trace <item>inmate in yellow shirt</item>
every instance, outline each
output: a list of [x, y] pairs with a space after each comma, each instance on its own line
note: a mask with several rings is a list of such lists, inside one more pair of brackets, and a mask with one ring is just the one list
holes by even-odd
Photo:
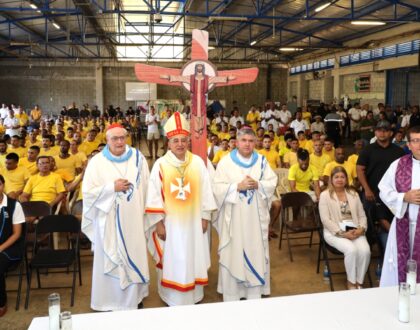
[[24, 167], [29, 171], [30, 175], [33, 175], [37, 173], [38, 171], [38, 170], [37, 166], [36, 161], [30, 162], [27, 157], [25, 157], [19, 159], [19, 165]]
[[66, 172], [68, 175], [69, 180], [65, 180], [68, 182], [69, 181], [73, 181], [76, 175], [76, 169], [82, 167], [82, 164], [81, 159], [73, 155], [71, 155], [67, 158], [63, 159], [59, 156], [54, 157], [57, 169], [57, 172]]
[[296, 164], [298, 164], [297, 155], [297, 153], [289, 150], [290, 151], [286, 153], [283, 158], [284, 163], [288, 163], [290, 167]]
[[23, 191], [31, 196], [29, 201], [44, 201], [50, 204], [56, 198], [59, 193], [65, 192], [64, 184], [59, 174], [51, 173], [46, 176], [42, 176], [38, 174], [31, 176], [25, 186]]
[[314, 166], [318, 171], [318, 174], [320, 178], [323, 174], [325, 169], [325, 167], [328, 163], [332, 161], [329, 156], [325, 154], [321, 154], [321, 156], [318, 156], [312, 153], [311, 155], [310, 153], [310, 165]]
[[221, 149], [219, 150], [218, 150], [214, 156], [213, 160], [212, 161], [213, 164], [217, 164], [223, 157], [230, 153], [230, 150], [228, 149], [225, 151]]
[[258, 152], [266, 158], [269, 164], [272, 169], [276, 169], [278, 166], [279, 161], [279, 157], [278, 153], [274, 150], [271, 150], [267, 151], [266, 149], [262, 149], [258, 151]]
[[338, 166], [344, 167], [344, 168], [346, 171], [348, 178], [349, 184], [352, 184], [355, 177], [356, 178], [357, 177], [356, 170], [355, 172], [355, 167], [353, 168], [351, 164], [349, 162], [345, 162], [342, 164], [335, 162], [337, 161], [333, 161], [329, 163], [325, 166], [325, 167], [323, 175], [326, 176], [330, 177], [333, 169]]
[[30, 177], [31, 176], [29, 172], [26, 168], [22, 166], [18, 166], [16, 169], [12, 170], [8, 170], [4, 168], [0, 171], [0, 172], [3, 176], [5, 180], [5, 193], [7, 194], [11, 192], [15, 192], [22, 191], [24, 187], [26, 182]]
[[288, 179], [288, 180], [297, 182], [296, 183], [296, 189], [300, 192], [306, 192], [310, 191], [310, 183], [314, 181], [318, 181], [319, 179], [318, 173], [317, 169], [313, 166], [309, 165], [306, 171], [302, 171], [299, 166], [299, 164], [292, 165], [289, 170]]

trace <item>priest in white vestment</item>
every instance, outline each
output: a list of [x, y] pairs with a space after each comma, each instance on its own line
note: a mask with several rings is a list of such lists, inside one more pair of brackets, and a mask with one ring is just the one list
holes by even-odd
[[210, 266], [210, 258], [208, 236], [207, 231], [212, 212], [217, 208], [211, 188], [209, 173], [202, 159], [188, 151], [189, 139], [189, 124], [179, 112], [175, 112], [165, 125], [164, 129], [168, 139], [168, 146], [170, 150], [162, 157], [155, 162], [151, 172], [147, 195], [145, 227], [149, 250], [155, 260], [158, 279], [158, 291], [162, 300], [169, 306], [193, 304], [202, 300], [204, 296], [203, 287], [208, 284], [208, 277], [207, 272]]
[[219, 234], [219, 267], [218, 292], [223, 294], [223, 301], [230, 301], [242, 299], [257, 299], [270, 294], [270, 270], [268, 237], [271, 200], [277, 184], [277, 176], [272, 170], [265, 157], [254, 151], [256, 140], [254, 131], [250, 128], [242, 128], [237, 135], [237, 148], [219, 162], [213, 184], [213, 189], [219, 208], [219, 214], [214, 224]]
[[127, 132], [120, 124], [112, 124], [106, 132], [107, 146], [89, 161], [84, 177], [82, 188], [83, 198], [83, 207], [82, 230], [91, 241], [94, 255], [92, 281], [92, 287], [91, 308], [98, 311], [111, 311], [141, 308], [143, 299], [148, 295], [149, 275], [146, 242], [144, 231], [144, 208], [149, 172], [147, 162], [139, 150], [130, 147], [126, 144]]
[[392, 163], [383, 177], [379, 184], [380, 194], [381, 199], [395, 215], [389, 232], [382, 271], [381, 277], [380, 286], [392, 286], [406, 281], [406, 267], [408, 259], [414, 259], [417, 263], [417, 284], [420, 280], [420, 209], [420, 126], [415, 126], [408, 130], [407, 134], [408, 140], [408, 145], [413, 155], [407, 155], [400, 158]]

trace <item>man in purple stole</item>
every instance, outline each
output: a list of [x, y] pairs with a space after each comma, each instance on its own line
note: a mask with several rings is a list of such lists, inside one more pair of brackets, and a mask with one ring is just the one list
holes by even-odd
[[[379, 184], [380, 194], [381, 199], [389, 208], [395, 216], [390, 229], [388, 240], [386, 248], [380, 286], [391, 286], [406, 281], [406, 265], [408, 259], [414, 259], [420, 266], [420, 224], [420, 201], [420, 126], [416, 126], [409, 129], [407, 133], [408, 145], [412, 153], [402, 157], [392, 163], [383, 177]], [[417, 275], [417, 283], [420, 283], [420, 273], [418, 270]]]

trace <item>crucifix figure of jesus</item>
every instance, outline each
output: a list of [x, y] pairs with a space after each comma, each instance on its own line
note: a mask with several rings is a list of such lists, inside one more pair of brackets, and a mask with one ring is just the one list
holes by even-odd
[[217, 71], [215, 66], [208, 59], [208, 32], [200, 30], [193, 30], [192, 35], [192, 51], [191, 60], [184, 65], [182, 69], [176, 69], [160, 67], [143, 64], [136, 64], [135, 71], [137, 78], [142, 81], [175, 86], [182, 86], [190, 92], [192, 104], [191, 123], [190, 123], [192, 135], [191, 138], [192, 152], [202, 158], [206, 164], [207, 160], [207, 145], [206, 141], [207, 135], [206, 123], [207, 117], [206, 112], [207, 94], [217, 86], [226, 86], [254, 82], [258, 74], [258, 68], [253, 68]]

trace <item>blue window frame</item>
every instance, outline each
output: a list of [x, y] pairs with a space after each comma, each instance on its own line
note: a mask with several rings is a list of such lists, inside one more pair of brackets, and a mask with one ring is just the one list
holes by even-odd
[[340, 66], [354, 65], [379, 59], [401, 56], [417, 53], [420, 47], [420, 39], [414, 40], [397, 44], [385, 46], [377, 49], [363, 51], [347, 55], [340, 56], [339, 62]]

